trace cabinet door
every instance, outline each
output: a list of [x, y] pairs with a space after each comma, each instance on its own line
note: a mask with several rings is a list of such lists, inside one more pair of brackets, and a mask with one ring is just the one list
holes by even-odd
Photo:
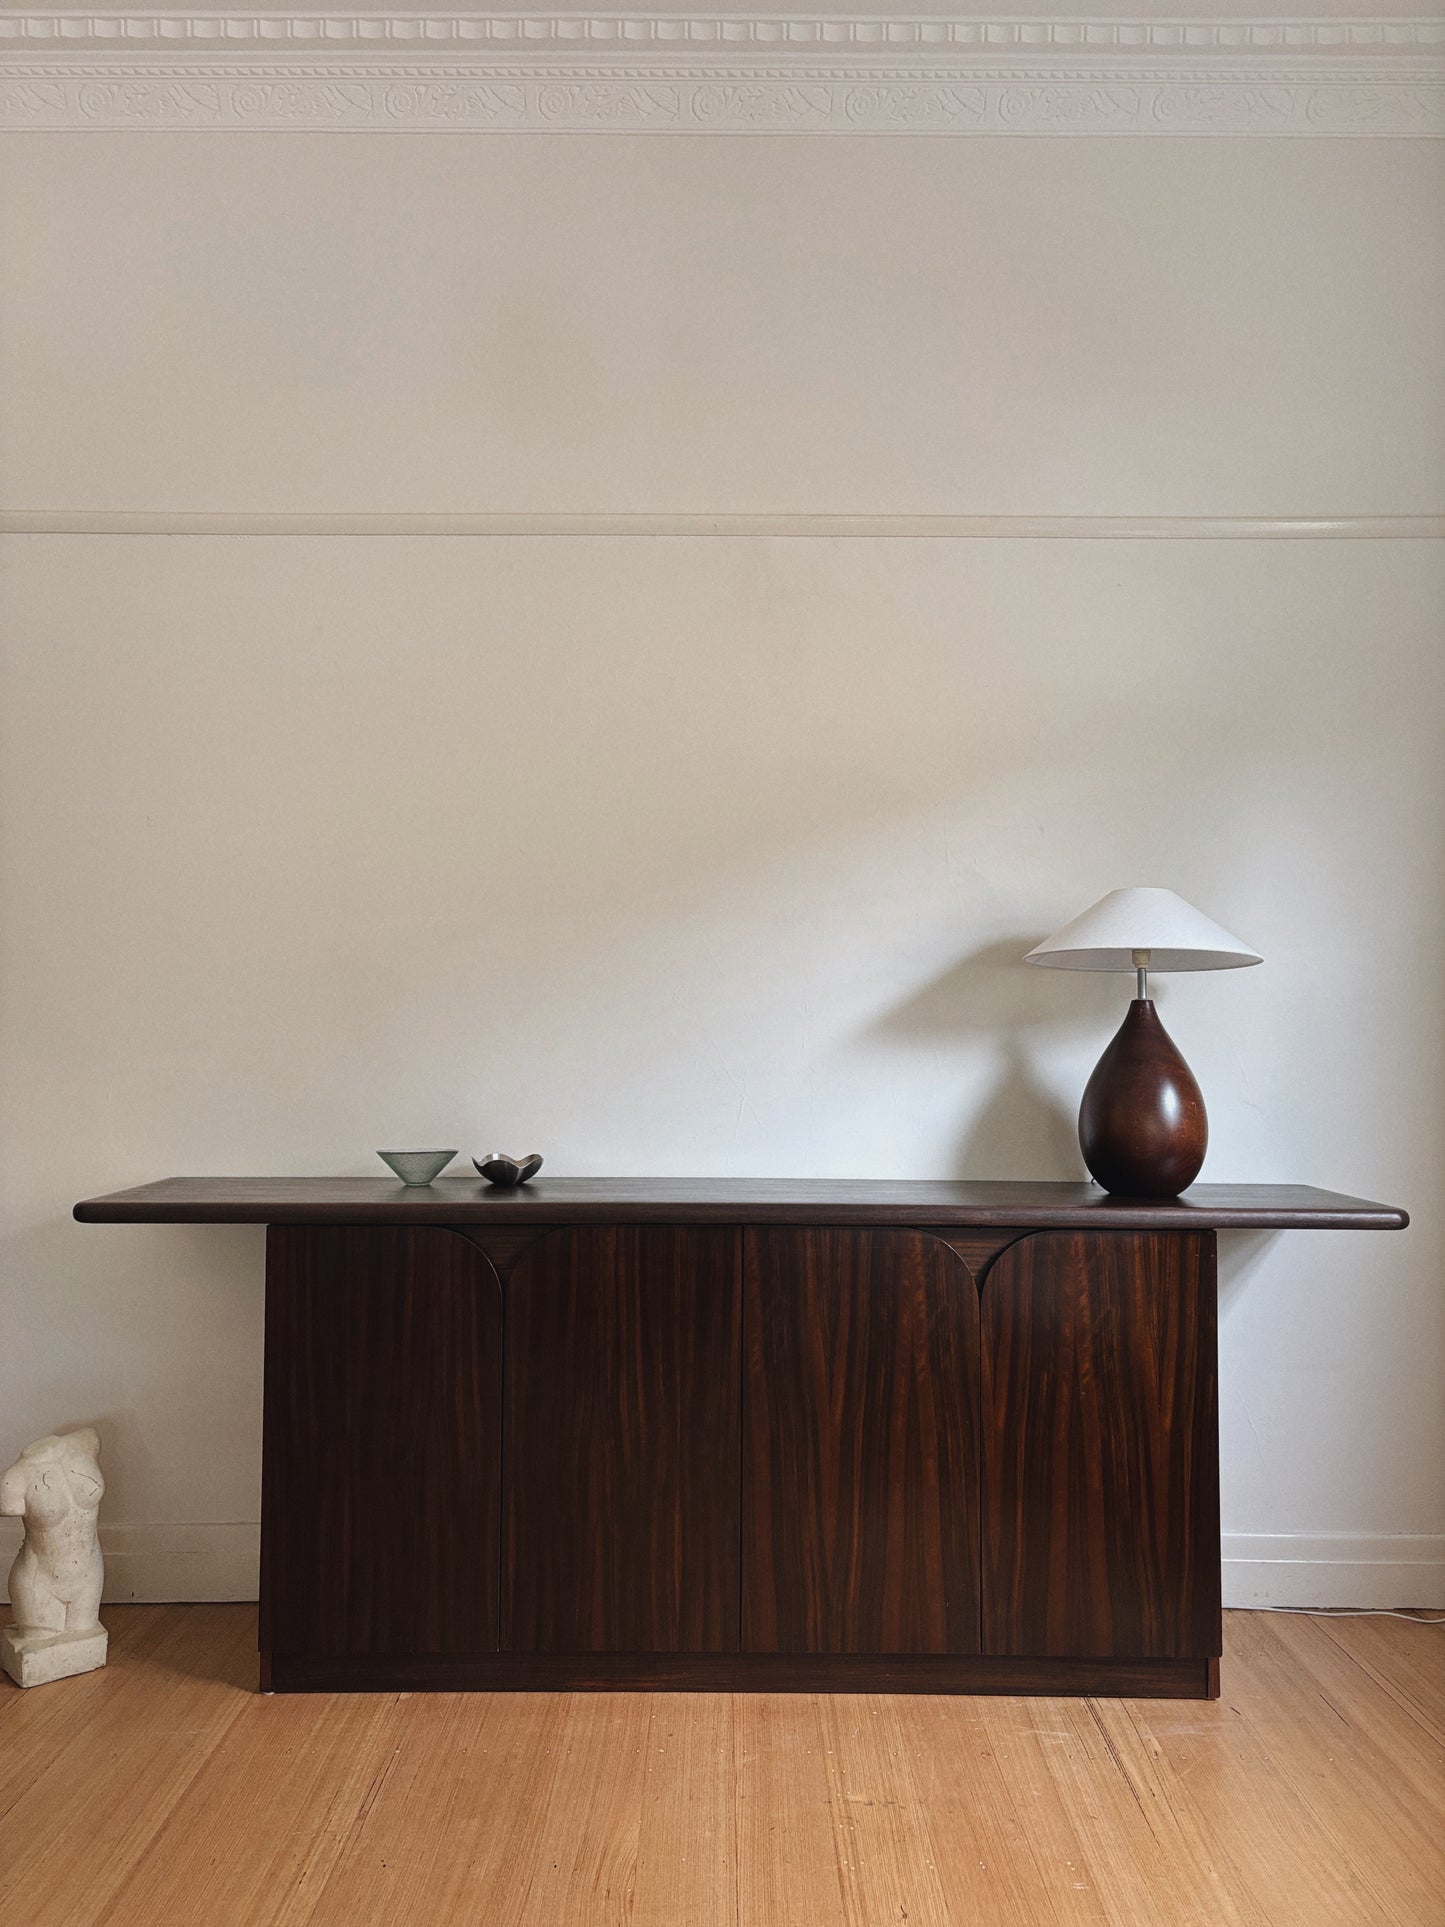
[[501, 1291], [496, 1272], [475, 1246], [443, 1228], [271, 1227], [267, 1263], [261, 1646], [272, 1653], [329, 1655], [476, 1652], [498, 1645], [501, 1365]]
[[972, 1274], [953, 1250], [928, 1234], [908, 1230], [760, 1229], [744, 1234], [745, 1364], [743, 1647], [747, 1651], [829, 1653], [976, 1653], [979, 1649], [978, 1293]]
[[1003, 1655], [1180, 1658], [1213, 1656], [1221, 1652], [1213, 1234], [1058, 1232], [1031, 1235], [1005, 1249], [986, 1275], [982, 1295], [986, 1476], [985, 1480], [984, 1651]]
[[724, 1652], [737, 1650], [740, 1339], [738, 1233], [725, 1228], [599, 1227], [555, 1232], [524, 1251], [507, 1282], [503, 1644], [510, 1650], [544, 1652]]

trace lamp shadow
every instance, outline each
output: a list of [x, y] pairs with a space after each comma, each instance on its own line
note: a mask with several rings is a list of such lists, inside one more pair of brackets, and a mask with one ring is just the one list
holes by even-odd
[[1031, 1178], [1087, 1180], [1074, 1120], [1039, 1081], [1017, 1037], [1003, 1040], [995, 1083], [983, 1105], [963, 1129], [955, 1153], [958, 1176], [965, 1179], [1009, 1179], [1026, 1172]]
[[997, 1061], [991, 1088], [980, 1109], [963, 1122], [951, 1163], [961, 1179], [1019, 1178], [1086, 1180], [1074, 1116], [1048, 1087], [1038, 1070], [1029, 1040], [1049, 1030], [1097, 1029], [1100, 1050], [1122, 1017], [1118, 981], [1099, 973], [1069, 973], [1068, 983], [1059, 981], [1060, 973], [1024, 967], [1021, 959], [1038, 937], [1035, 933], [1002, 938], [977, 948], [872, 1022], [870, 1032], [889, 1041], [937, 1050], [941, 1044], [979, 1038], [994, 1040]]

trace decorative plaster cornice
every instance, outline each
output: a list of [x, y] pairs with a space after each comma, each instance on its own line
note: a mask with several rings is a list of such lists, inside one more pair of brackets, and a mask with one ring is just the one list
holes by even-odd
[[0, 15], [0, 127], [48, 129], [155, 127], [393, 131], [940, 134], [1445, 135], [1445, 20], [1009, 20], [567, 14], [143, 13], [55, 12]]
[[469, 64], [249, 63], [25, 63], [0, 76], [0, 128], [103, 130], [134, 128], [532, 133], [847, 134], [1445, 136], [1445, 85], [1398, 75], [1352, 74], [1326, 86], [1291, 74], [1244, 79], [1225, 73], [1146, 75], [1050, 69], [963, 77], [924, 75], [913, 71], [720, 68], [703, 77], [679, 68], [596, 65], [498, 70]]
[[608, 50], [684, 52], [712, 49], [731, 55], [754, 49], [770, 56], [797, 50], [898, 53], [903, 48], [935, 53], [1063, 55], [1157, 52], [1203, 54], [1408, 52], [1445, 46], [1445, 19], [1209, 19], [1173, 22], [1143, 18], [1005, 19], [918, 16], [913, 18], [796, 16], [534, 13], [491, 14], [450, 12], [389, 14], [379, 11], [109, 11], [58, 9], [0, 15], [0, 41], [45, 45], [91, 41], [108, 45], [225, 47], [334, 44], [418, 46], [482, 46], [533, 53]]

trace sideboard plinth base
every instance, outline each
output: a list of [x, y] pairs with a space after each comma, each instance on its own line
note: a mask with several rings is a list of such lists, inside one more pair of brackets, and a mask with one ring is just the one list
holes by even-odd
[[485, 1654], [467, 1655], [263, 1656], [263, 1677], [273, 1692], [458, 1691], [596, 1691], [831, 1692], [1204, 1699], [1218, 1697], [1218, 1659], [1108, 1659], [941, 1655], [645, 1654]]

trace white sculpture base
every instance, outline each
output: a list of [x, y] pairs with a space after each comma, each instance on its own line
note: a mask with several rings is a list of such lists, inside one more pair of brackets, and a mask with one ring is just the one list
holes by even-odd
[[107, 1657], [108, 1635], [102, 1626], [86, 1632], [21, 1632], [12, 1624], [0, 1631], [0, 1668], [20, 1687], [29, 1687], [70, 1677], [103, 1667]]

